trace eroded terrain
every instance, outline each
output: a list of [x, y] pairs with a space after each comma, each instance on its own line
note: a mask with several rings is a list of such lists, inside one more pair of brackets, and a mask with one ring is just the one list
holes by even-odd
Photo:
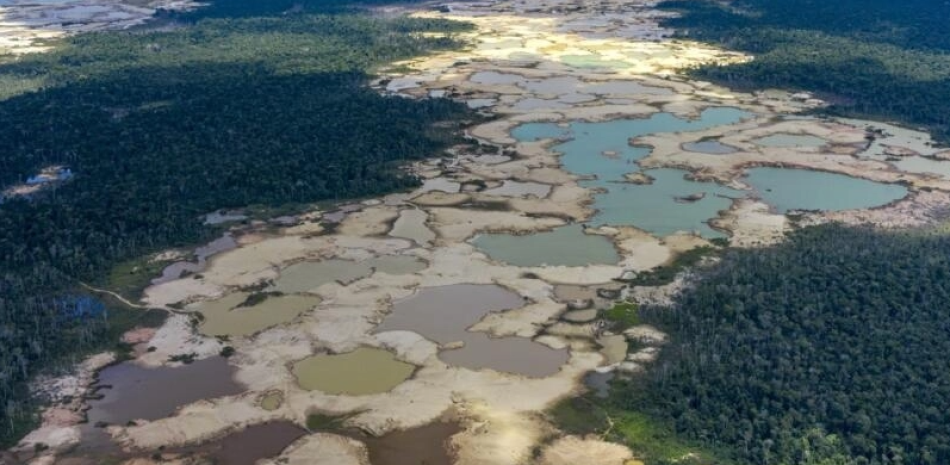
[[196, 8], [200, 3], [190, 0], [4, 0], [0, 2], [0, 55], [40, 52], [50, 49], [49, 41], [70, 34], [111, 29], [124, 29], [143, 24], [151, 18], [157, 10], [186, 10]]
[[[636, 452], [592, 438], [564, 437], [543, 413], [556, 401], [583, 391], [589, 373], [636, 373], [653, 360], [666, 337], [651, 327], [635, 326], [618, 335], [604, 329], [599, 311], [618, 298], [662, 303], [683, 284], [682, 279], [662, 288], [627, 288], [623, 283], [717, 237], [740, 247], [772, 243], [796, 225], [833, 220], [903, 226], [929, 223], [950, 205], [950, 151], [934, 148], [925, 134], [877, 123], [797, 117], [795, 113], [824, 104], [811, 96], [774, 91], [745, 95], [681, 77], [676, 71], [700, 63], [742, 61], [748, 57], [694, 43], [666, 39], [651, 2], [604, 2], [514, 1], [451, 4], [448, 12], [413, 12], [422, 16], [440, 16], [475, 22], [470, 49], [399, 64], [419, 71], [385, 76], [376, 83], [381, 91], [415, 98], [452, 97], [499, 118], [469, 130], [470, 143], [412, 168], [426, 181], [418, 190], [307, 214], [278, 229], [234, 225], [236, 247], [206, 259], [198, 274], [159, 280], [146, 291], [145, 304], [176, 312], [164, 327], [136, 342], [146, 348], [134, 362], [141, 367], [177, 367], [174, 356], [213, 357], [229, 346], [234, 353], [228, 360], [241, 392], [187, 403], [168, 416], [101, 425], [132, 463], [150, 463], [146, 457], [161, 449], [168, 460], [192, 460], [178, 451], [269, 424], [306, 426], [311, 415], [338, 419], [338, 426], [300, 437], [297, 429], [288, 427], [288, 445], [272, 463], [368, 464], [390, 437], [418, 436], [419, 456], [461, 464], [631, 464]], [[49, 463], [57, 453], [80, 461], [90, 456], [70, 449], [83, 440], [75, 402], [52, 409], [47, 422], [20, 444], [24, 455], [38, 442], [50, 446], [35, 463]], [[354, 359], [382, 377], [370, 380], [338, 363]], [[824, 189], [818, 196], [797, 196], [795, 189], [809, 190], [809, 182]], [[79, 391], [89, 383], [88, 368], [70, 387]], [[781, 172], [759, 177], [760, 168]]]

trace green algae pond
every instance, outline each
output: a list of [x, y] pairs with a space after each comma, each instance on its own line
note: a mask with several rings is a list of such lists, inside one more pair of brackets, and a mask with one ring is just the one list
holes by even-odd
[[426, 267], [426, 263], [417, 257], [394, 255], [389, 255], [361, 261], [337, 259], [330, 259], [319, 261], [304, 261], [289, 266], [280, 271], [280, 275], [271, 290], [288, 294], [310, 292], [325, 284], [335, 282], [345, 285], [357, 280], [370, 276], [374, 271], [392, 274], [410, 274], [420, 271]]
[[315, 307], [320, 303], [321, 299], [315, 296], [299, 295], [279, 295], [267, 297], [261, 301], [248, 306], [242, 306], [251, 295], [243, 292], [237, 292], [216, 300], [202, 303], [197, 306], [197, 310], [201, 313], [203, 319], [198, 328], [201, 333], [210, 336], [248, 336], [271, 327], [291, 321], [301, 314]]
[[357, 396], [387, 392], [410, 377], [415, 369], [414, 365], [397, 360], [393, 354], [383, 349], [363, 347], [347, 353], [339, 354], [322, 354], [309, 357], [294, 364], [293, 372], [302, 388], [308, 390], [317, 390], [328, 394]]

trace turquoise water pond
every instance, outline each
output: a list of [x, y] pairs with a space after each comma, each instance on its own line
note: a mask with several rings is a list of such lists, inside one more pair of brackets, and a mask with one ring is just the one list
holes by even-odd
[[[654, 183], [647, 185], [635, 185], [624, 182], [624, 174], [640, 171], [637, 161], [651, 153], [648, 148], [630, 146], [629, 139], [645, 135], [666, 132], [698, 131], [713, 127], [737, 123], [750, 114], [739, 109], [727, 107], [717, 107], [704, 110], [699, 118], [694, 120], [682, 119], [668, 113], [655, 114], [648, 118], [619, 120], [593, 123], [576, 122], [565, 128], [549, 123], [529, 123], [516, 128], [511, 134], [520, 141], [571, 137], [569, 141], [554, 146], [553, 150], [562, 154], [560, 160], [563, 167], [573, 174], [596, 177], [596, 179], [581, 182], [581, 186], [599, 188], [607, 192], [595, 195], [594, 207], [599, 212], [590, 222], [591, 226], [610, 225], [633, 225], [657, 235], [667, 235], [677, 231], [697, 231], [706, 237], [720, 237], [724, 234], [714, 230], [704, 223], [730, 205], [731, 201], [720, 196], [739, 197], [745, 194], [714, 183], [703, 183], [686, 180], [684, 171], [668, 169], [651, 170], [645, 173], [656, 179]], [[677, 202], [675, 198], [705, 193], [705, 198], [695, 202]], [[617, 155], [608, 157], [602, 154], [609, 151]]]
[[[565, 126], [549, 123], [529, 123], [515, 128], [511, 134], [520, 141], [551, 139], [566, 140], [551, 148], [561, 154], [560, 161], [565, 170], [588, 179], [578, 182], [583, 187], [597, 189], [592, 207], [598, 211], [586, 224], [593, 227], [631, 225], [661, 237], [680, 231], [695, 232], [707, 238], [726, 237], [724, 233], [710, 227], [707, 222], [731, 206], [732, 199], [749, 196], [749, 192], [733, 189], [714, 182], [700, 182], [687, 179], [688, 171], [667, 168], [642, 170], [637, 162], [650, 153], [650, 148], [630, 146], [629, 140], [649, 134], [695, 131], [736, 123], [752, 115], [736, 108], [717, 107], [706, 110], [695, 120], [682, 119], [668, 113], [657, 113], [648, 118], [619, 120], [604, 122], [575, 122]], [[908, 190], [901, 186], [877, 183], [842, 175], [796, 169], [756, 168], [749, 171], [748, 183], [754, 186], [761, 197], [781, 212], [793, 209], [843, 210], [880, 206], [905, 196]], [[584, 234], [581, 225], [570, 225], [548, 232], [522, 236], [491, 234], [478, 236], [472, 243], [493, 258], [520, 266], [561, 265], [574, 266], [599, 263], [616, 263], [619, 258], [607, 238]], [[818, 144], [821, 139], [792, 135], [763, 142], [775, 144]], [[650, 184], [627, 183], [624, 174], [640, 172], [654, 179]]]
[[629, 68], [632, 64], [625, 61], [605, 60], [601, 55], [566, 55], [561, 57], [561, 61], [566, 64], [575, 68], [599, 68], [620, 69]]
[[495, 234], [482, 234], [473, 239], [473, 244], [495, 260], [504, 261], [512, 265], [528, 267], [547, 265], [552, 266], [582, 266], [592, 264], [616, 264], [620, 258], [611, 241], [603, 236], [585, 234], [581, 225], [576, 224], [557, 228], [551, 231], [527, 235]]
[[[729, 188], [714, 182], [697, 182], [684, 178], [689, 173], [683, 170], [663, 168], [643, 171], [655, 180], [651, 185], [617, 184], [606, 193], [595, 195], [595, 206], [599, 211], [589, 222], [593, 225], [632, 225], [662, 237], [679, 231], [696, 232], [707, 238], [725, 237], [725, 234], [710, 227], [706, 222], [731, 206], [732, 199], [746, 196], [747, 192]], [[703, 197], [698, 200], [683, 199], [694, 195]]]
[[[541, 139], [570, 137], [570, 140], [552, 148], [562, 154], [560, 161], [566, 170], [576, 175], [594, 175], [598, 178], [595, 184], [607, 188], [610, 181], [622, 181], [625, 173], [638, 171], [636, 161], [650, 154], [649, 148], [629, 146], [629, 139], [650, 134], [674, 132], [697, 131], [719, 126], [737, 123], [751, 114], [728, 106], [706, 109], [697, 120], [685, 120], [668, 113], [659, 113], [643, 119], [628, 119], [594, 123], [576, 122], [565, 128], [552, 123], [531, 123], [522, 125], [512, 130], [512, 136], [521, 141], [532, 141]], [[617, 152], [618, 157], [606, 157], [601, 154], [606, 151]]]
[[867, 208], [880, 206], [902, 198], [908, 194], [908, 190], [904, 186], [893, 184], [884, 184], [839, 174], [799, 169], [765, 168], [749, 169], [746, 182], [754, 187], [763, 200], [773, 206], [781, 213], [794, 209], [834, 211]]

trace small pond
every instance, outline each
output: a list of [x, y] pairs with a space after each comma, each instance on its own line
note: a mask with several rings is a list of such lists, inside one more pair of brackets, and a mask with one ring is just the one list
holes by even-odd
[[410, 377], [415, 369], [413, 365], [397, 360], [394, 355], [386, 350], [364, 347], [344, 354], [322, 354], [313, 356], [295, 363], [293, 367], [293, 372], [302, 388], [308, 390], [318, 390], [327, 394], [356, 396], [387, 392]]
[[390, 313], [377, 328], [377, 332], [396, 330], [413, 331], [438, 344], [458, 344], [462, 347], [445, 350], [439, 356], [446, 363], [475, 370], [489, 369], [532, 377], [541, 377], [555, 374], [568, 359], [567, 350], [557, 350], [525, 338], [490, 338], [488, 334], [467, 330], [489, 313], [515, 309], [525, 305], [524, 299], [518, 294], [496, 285], [460, 284], [425, 288], [414, 295], [394, 303]]
[[877, 207], [905, 197], [908, 193], [907, 188], [894, 184], [884, 184], [839, 174], [799, 169], [766, 168], [749, 169], [746, 182], [754, 187], [763, 200], [773, 206], [782, 213], [792, 210], [815, 210], [834, 211]]
[[540, 266], [581, 266], [593, 264], [616, 264], [621, 258], [610, 240], [606, 237], [585, 233], [582, 226], [576, 224], [557, 228], [548, 232], [541, 232], [529, 235], [517, 235], [501, 233], [483, 234], [477, 236], [471, 241], [474, 245], [493, 259], [517, 266], [529, 267]]

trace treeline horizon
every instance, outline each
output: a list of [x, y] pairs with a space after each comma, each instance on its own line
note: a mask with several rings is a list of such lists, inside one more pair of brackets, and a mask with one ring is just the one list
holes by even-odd
[[664, 20], [665, 25], [676, 29], [680, 37], [715, 43], [729, 49], [744, 51], [754, 55], [756, 59], [742, 64], [701, 66], [689, 71], [693, 76], [741, 89], [777, 87], [817, 92], [833, 104], [822, 112], [834, 115], [884, 120], [930, 131], [935, 139], [945, 145], [950, 143], [950, 113], [946, 110], [950, 92], [950, 3], [931, 0], [911, 0], [899, 2], [884, 0], [845, 0], [830, 2], [807, 0], [734, 0], [727, 3], [710, 0], [666, 0], [659, 7], [682, 13], [681, 17]]

